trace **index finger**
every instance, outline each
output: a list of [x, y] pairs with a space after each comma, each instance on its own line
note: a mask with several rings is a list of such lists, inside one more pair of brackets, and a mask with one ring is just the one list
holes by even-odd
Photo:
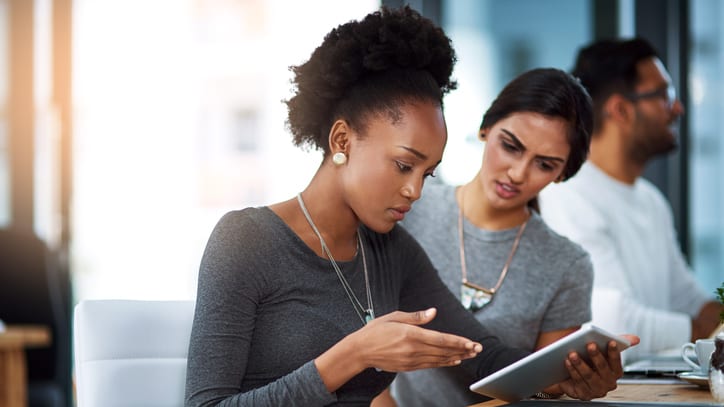
[[465, 337], [422, 328], [420, 341], [427, 345], [442, 348], [458, 350], [466, 350], [471, 352], [478, 353], [482, 351], [482, 345]]

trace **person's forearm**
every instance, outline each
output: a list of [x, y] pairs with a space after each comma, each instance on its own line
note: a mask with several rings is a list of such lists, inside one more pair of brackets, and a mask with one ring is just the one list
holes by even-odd
[[318, 357], [314, 361], [321, 378], [329, 392], [334, 392], [352, 378], [367, 368], [362, 361], [362, 355], [357, 348], [354, 333], [349, 335]]

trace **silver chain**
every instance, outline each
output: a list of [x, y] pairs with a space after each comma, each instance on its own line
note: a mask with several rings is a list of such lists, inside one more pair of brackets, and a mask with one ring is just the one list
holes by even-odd
[[357, 242], [362, 255], [365, 284], [368, 307], [366, 310], [354, 293], [351, 287], [343, 275], [315, 224], [306, 208], [300, 193], [299, 192], [297, 199], [302, 210], [308, 222], [319, 239], [321, 244], [322, 251], [326, 254], [332, 265], [342, 285], [356, 312], [360, 318], [363, 324], [365, 324], [374, 319], [375, 315], [371, 296], [365, 252], [363, 242], [357, 229]]

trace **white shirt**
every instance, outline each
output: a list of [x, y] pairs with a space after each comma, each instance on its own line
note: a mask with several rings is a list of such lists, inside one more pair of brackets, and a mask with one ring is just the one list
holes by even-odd
[[666, 349], [679, 347], [691, 339], [691, 318], [697, 315], [701, 307], [713, 297], [699, 287], [679, 248], [670, 207], [661, 193], [647, 179], [640, 178], [631, 186], [610, 177], [590, 162], [585, 162], [579, 173], [566, 182], [550, 185], [541, 192], [540, 202], [543, 218], [554, 230], [576, 242], [589, 252], [594, 266], [593, 323], [616, 333], [632, 333], [640, 336], [642, 343], [626, 352], [627, 360], [635, 359], [645, 354], [655, 353]]

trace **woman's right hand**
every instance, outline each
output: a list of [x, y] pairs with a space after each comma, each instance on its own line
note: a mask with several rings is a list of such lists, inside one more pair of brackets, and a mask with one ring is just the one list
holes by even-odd
[[381, 370], [392, 372], [398, 372], [458, 365], [463, 360], [477, 356], [482, 350], [482, 345], [469, 339], [459, 336], [426, 329], [419, 326], [429, 323], [436, 317], [436, 308], [431, 308], [426, 310], [408, 313], [399, 311], [393, 312], [373, 320], [364, 327], [353, 334], [357, 353], [363, 361], [364, 367], [374, 367]]
[[376, 318], [360, 329], [349, 335], [315, 359], [315, 365], [328, 391], [335, 391], [350, 379], [364, 370], [371, 367], [390, 372], [398, 372], [429, 368], [459, 365], [462, 360], [474, 357], [483, 350], [481, 344], [459, 336], [426, 329], [419, 326], [429, 323], [436, 317], [436, 309], [430, 309], [410, 313], [398, 311]]

